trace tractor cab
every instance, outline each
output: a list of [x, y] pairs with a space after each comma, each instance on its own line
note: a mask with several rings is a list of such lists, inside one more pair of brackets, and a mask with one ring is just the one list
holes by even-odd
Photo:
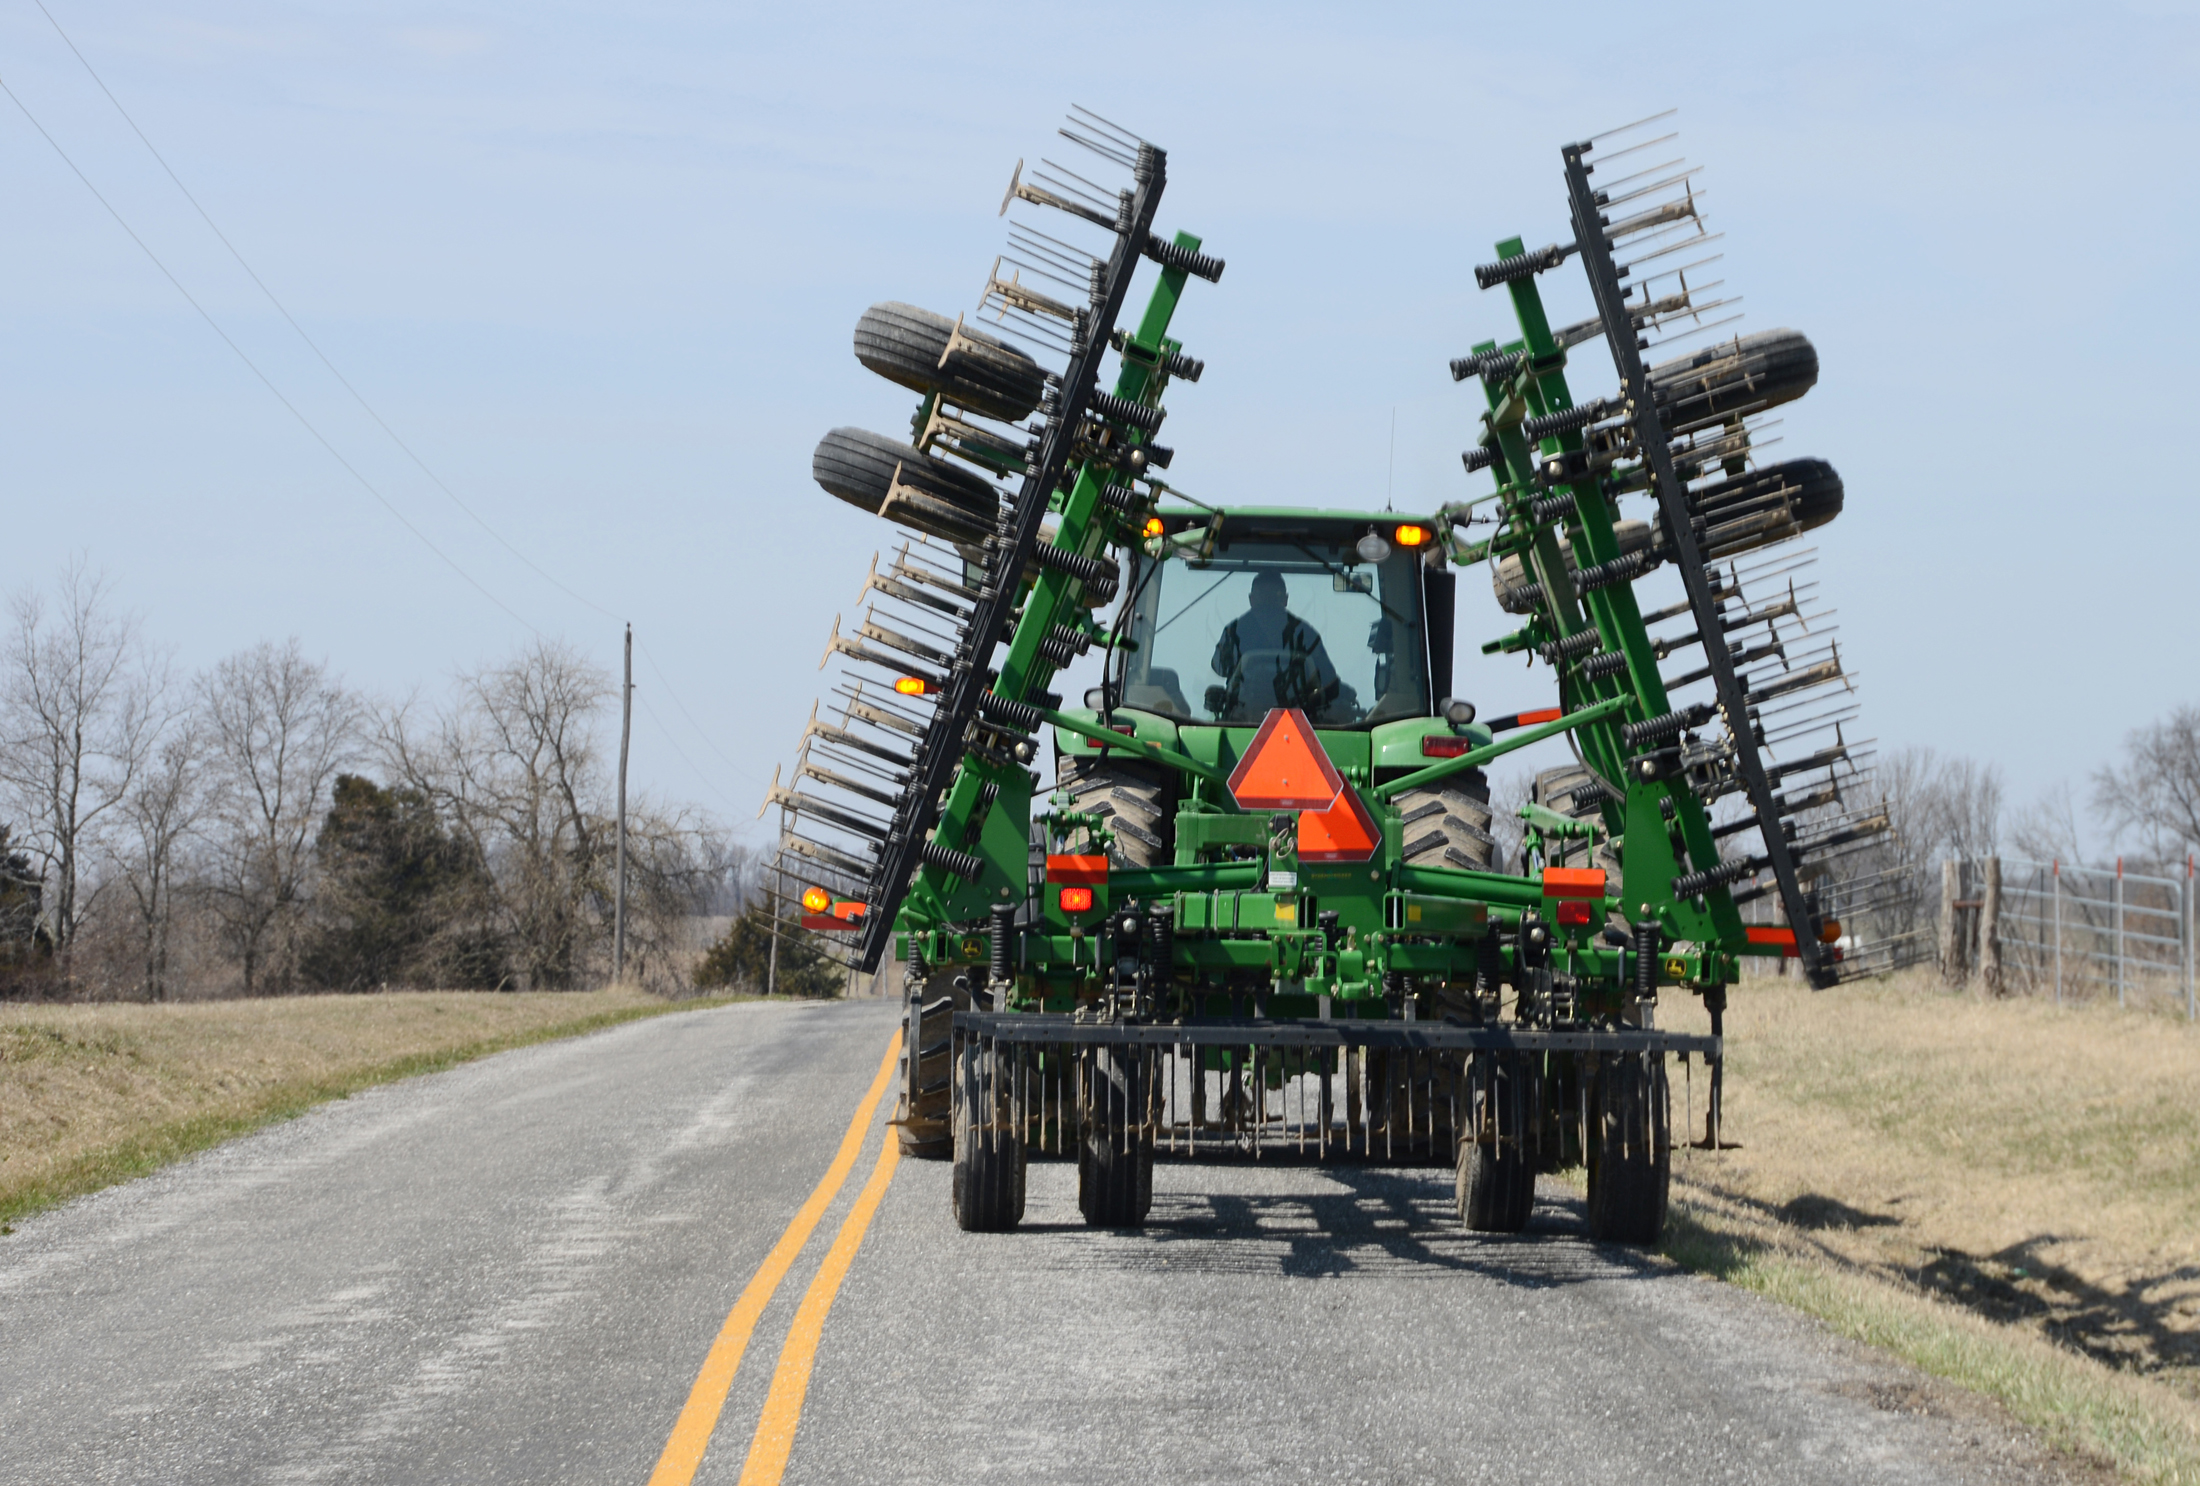
[[1157, 534], [1133, 554], [1122, 643], [1107, 685], [1112, 704], [1194, 726], [1256, 727], [1272, 708], [1301, 708], [1320, 730], [1364, 731], [1385, 723], [1430, 716], [1450, 686], [1453, 583], [1430, 519], [1257, 509], [1216, 517], [1204, 512], [1163, 511]]

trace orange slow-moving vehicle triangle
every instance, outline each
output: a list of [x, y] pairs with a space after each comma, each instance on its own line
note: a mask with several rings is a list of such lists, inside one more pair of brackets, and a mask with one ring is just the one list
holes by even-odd
[[1345, 784], [1334, 804], [1324, 811], [1304, 811], [1298, 816], [1297, 851], [1300, 862], [1358, 862], [1372, 858], [1380, 842], [1380, 828], [1351, 786]]
[[1229, 778], [1228, 785], [1239, 808], [1249, 812], [1289, 810], [1325, 810], [1335, 803], [1345, 784], [1321, 747], [1310, 722], [1302, 709], [1272, 709]]

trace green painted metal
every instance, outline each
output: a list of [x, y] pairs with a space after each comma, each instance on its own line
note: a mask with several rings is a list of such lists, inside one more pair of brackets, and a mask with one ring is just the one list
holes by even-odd
[[[1152, 537], [1102, 497], [1114, 475], [1087, 463], [1058, 496], [1057, 547], [1087, 558], [1117, 550], [1190, 561], [1228, 532], [1284, 522], [1417, 523], [1438, 532], [1442, 560], [1461, 569], [1518, 556], [1543, 597], [1517, 629], [1481, 647], [1485, 654], [1533, 652], [1593, 630], [1594, 644], [1554, 663], [1561, 718], [1503, 735], [1425, 715], [1359, 729], [1319, 728], [1316, 737], [1379, 827], [1380, 839], [1365, 862], [1301, 861], [1291, 823], [1239, 810], [1226, 785], [1256, 729], [1195, 723], [1126, 708], [1107, 714], [1063, 704], [1034, 708], [1062, 756], [1132, 758], [1165, 771], [1174, 812], [1166, 866], [1111, 869], [1086, 911], [1067, 913], [1054, 886], [1037, 887], [1036, 921], [1020, 933], [1011, 983], [996, 987], [1003, 1009], [1063, 1011], [1131, 993], [1109, 920], [1123, 911], [1166, 911], [1175, 938], [1167, 965], [1135, 972], [1142, 1015], [1193, 1015], [1252, 984], [1274, 993], [1278, 1015], [1395, 1016], [1406, 1008], [1397, 986], [1475, 987], [1492, 966], [1512, 978], [1523, 969], [1520, 930], [1531, 922], [1555, 929], [1549, 967], [1579, 989], [1581, 1016], [1619, 1019], [1633, 992], [1633, 957], [1600, 937], [1611, 916], [1653, 920], [1664, 931], [1654, 981], [1721, 993], [1742, 957], [1777, 951], [1748, 943], [1735, 903], [1722, 887], [1679, 899], [1674, 883], [1721, 860], [1703, 801], [1679, 782], [1636, 777], [1622, 729], [1672, 710], [1631, 581], [1582, 589], [1569, 573], [1619, 559], [1615, 504], [1596, 477], [1556, 488], [1538, 478], [1542, 461], [1584, 449], [1579, 431], [1528, 440], [1525, 422], [1576, 406], [1535, 277], [1504, 285], [1519, 336], [1474, 349], [1523, 353], [1511, 376], [1488, 379], [1480, 432], [1495, 487], [1431, 514], [1186, 504], [1152, 480], [1171, 535]], [[1539, 874], [1409, 864], [1401, 798], [1566, 733], [1598, 777], [1628, 782], [1587, 821], [1530, 805], [1522, 823], [1530, 852], [1613, 848], [1624, 863], [1624, 897], [1611, 888], [1576, 921], [1561, 925]], [[901, 910], [902, 945], [930, 964], [982, 963], [990, 910], [1034, 895], [1033, 821], [1051, 853], [1098, 854], [1117, 843], [1109, 820], [1072, 811], [1067, 795], [1039, 802], [1024, 768], [972, 752], [951, 785], [934, 838], [981, 859], [976, 881], [927, 865]], [[995, 690], [1022, 699], [1041, 693], [1053, 673], [1040, 647], [1055, 625], [1087, 623], [1082, 582], [1050, 568], [1028, 583]], [[1114, 395], [1132, 403], [1157, 404], [1186, 275], [1166, 269], [1123, 353]], [[1470, 744], [1460, 755], [1428, 762], [1422, 740], [1459, 732]], [[1495, 533], [1471, 542], [1454, 523], [1478, 508], [1496, 515]], [[1500, 259], [1521, 254], [1523, 239], [1497, 243]], [[1590, 653], [1607, 657], [1592, 676], [1579, 663]]]

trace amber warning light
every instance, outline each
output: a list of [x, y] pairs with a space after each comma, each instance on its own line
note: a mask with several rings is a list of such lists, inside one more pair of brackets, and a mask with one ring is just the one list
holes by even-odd
[[814, 914], [824, 914], [831, 908], [831, 895], [824, 889], [813, 885], [803, 892], [801, 900], [803, 908], [808, 912]]
[[1395, 541], [1398, 546], [1409, 548], [1417, 548], [1427, 543], [1430, 535], [1428, 529], [1416, 524], [1397, 525], [1394, 534]]
[[910, 696], [919, 696], [927, 694], [931, 689], [923, 678], [905, 676], [897, 679], [894, 683], [894, 688], [898, 694]]

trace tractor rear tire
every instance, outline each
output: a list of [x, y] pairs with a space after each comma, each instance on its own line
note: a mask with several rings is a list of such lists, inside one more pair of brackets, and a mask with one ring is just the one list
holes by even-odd
[[1173, 863], [1173, 794], [1161, 766], [1106, 757], [1057, 754], [1057, 772], [1060, 788], [1072, 795], [1074, 810], [1108, 817], [1116, 840], [1108, 855], [1114, 866], [1144, 870]]
[[1012, 1095], [1010, 1071], [996, 1044], [969, 1037], [959, 1045], [953, 1105], [954, 1159], [952, 1174], [952, 1211], [958, 1226], [965, 1232], [1008, 1232], [1020, 1225], [1025, 1205], [1026, 1150]]
[[952, 1018], [955, 1010], [969, 1008], [968, 991], [955, 987], [959, 972], [939, 971], [914, 988], [905, 1006], [900, 1103], [895, 1120], [902, 1156], [919, 1159], [948, 1159], [953, 1153], [952, 1090], [953, 1074]]
[[1151, 1206], [1154, 1153], [1153, 1130], [1148, 1108], [1151, 1085], [1150, 1059], [1142, 1048], [1099, 1045], [1086, 1065], [1086, 1091], [1079, 1150], [1079, 1206], [1088, 1226], [1098, 1228], [1138, 1228], [1144, 1225]]
[[1597, 1069], [1590, 1097], [1586, 1136], [1588, 1222], [1593, 1240], [1652, 1248], [1662, 1239], [1668, 1207], [1671, 1143], [1669, 1091], [1662, 1054], [1630, 1054], [1611, 1057]]
[[[1540, 771], [1531, 785], [1530, 800], [1560, 814], [1603, 826], [1602, 805], [1610, 797], [1604, 785], [1587, 768], [1576, 765]], [[1547, 843], [1554, 865], [1593, 865], [1607, 872], [1608, 891], [1617, 897], [1623, 890], [1622, 862], [1609, 841], [1598, 844], [1593, 862], [1585, 862], [1584, 844], [1578, 841]]]
[[1498, 845], [1490, 829], [1493, 822], [1487, 777], [1479, 770], [1470, 770], [1428, 787], [1403, 792], [1396, 800], [1404, 821], [1403, 859], [1406, 865], [1448, 867], [1482, 871], [1498, 871]]
[[953, 356], [946, 354], [956, 321], [901, 301], [873, 304], [860, 319], [854, 333], [855, 355], [866, 368], [910, 390], [926, 394], [938, 391], [946, 401], [988, 417], [1015, 424], [1030, 414], [1044, 392], [1045, 370], [1020, 349], [964, 322], [962, 338], [977, 345], [959, 347]]

